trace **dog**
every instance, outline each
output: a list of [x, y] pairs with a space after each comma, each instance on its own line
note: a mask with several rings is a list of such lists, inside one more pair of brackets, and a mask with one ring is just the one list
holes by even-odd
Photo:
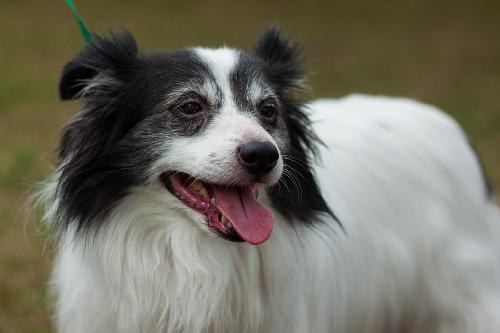
[[83, 107], [64, 128], [58, 149], [58, 164], [43, 190], [45, 217], [58, 244], [50, 288], [55, 298], [55, 322], [59, 332], [332, 332], [341, 333], [384, 332], [449, 332], [500, 333], [500, 216], [491, 186], [465, 134], [453, 119], [435, 107], [404, 98], [358, 95], [302, 103], [300, 99], [304, 74], [299, 49], [276, 28], [266, 29], [251, 52], [228, 48], [190, 48], [164, 52], [140, 53], [133, 35], [126, 31], [96, 37], [65, 65], [59, 86], [61, 100], [83, 100]]

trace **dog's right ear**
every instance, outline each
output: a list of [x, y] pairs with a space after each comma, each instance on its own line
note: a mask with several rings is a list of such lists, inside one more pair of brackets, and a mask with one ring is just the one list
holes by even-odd
[[283, 88], [301, 88], [301, 82], [304, 74], [301, 67], [302, 58], [299, 51], [298, 47], [290, 41], [282, 36], [278, 27], [267, 28], [258, 41], [256, 46], [254, 52], [266, 65], [273, 81]]
[[104, 37], [94, 35], [94, 39], [82, 49], [78, 55], [65, 65], [59, 84], [59, 95], [62, 100], [76, 99], [84, 96], [89, 97], [95, 94], [105, 94], [111, 92], [109, 91], [121, 84], [128, 74], [133, 73], [137, 59], [138, 48], [134, 38], [127, 30]]

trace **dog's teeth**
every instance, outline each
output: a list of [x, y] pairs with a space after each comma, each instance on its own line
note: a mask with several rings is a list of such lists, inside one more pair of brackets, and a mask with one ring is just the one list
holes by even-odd
[[204, 186], [198, 181], [194, 181], [190, 186], [192, 188], [198, 191]]
[[201, 191], [200, 189], [199, 192], [203, 197], [207, 198], [209, 196], [207, 191], [205, 187], [202, 187]]
[[228, 219], [222, 214], [221, 219], [220, 218], [221, 223], [227, 227], [229, 230], [232, 226]]
[[213, 198], [212, 197], [210, 201], [212, 205], [215, 205], [215, 199]]
[[200, 195], [204, 197], [208, 197], [209, 196], [207, 191], [204, 185], [199, 181], [194, 181], [190, 187], [191, 188], [197, 191]]

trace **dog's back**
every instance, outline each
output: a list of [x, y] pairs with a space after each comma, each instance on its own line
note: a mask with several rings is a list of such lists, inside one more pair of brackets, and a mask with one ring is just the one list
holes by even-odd
[[[336, 234], [332, 251], [343, 254], [335, 261], [331, 283], [346, 283], [339, 287], [344, 294], [347, 307], [337, 304], [332, 308], [346, 311], [332, 322], [342, 332], [494, 332], [500, 327], [497, 314], [500, 309], [499, 296], [499, 237], [500, 217], [479, 161], [460, 127], [450, 117], [433, 107], [407, 99], [353, 95], [337, 100], [320, 100], [309, 105], [315, 129], [325, 144], [321, 149], [321, 159], [316, 170], [322, 190], [345, 228], [345, 234]], [[368, 322], [358, 318], [372, 318]]]

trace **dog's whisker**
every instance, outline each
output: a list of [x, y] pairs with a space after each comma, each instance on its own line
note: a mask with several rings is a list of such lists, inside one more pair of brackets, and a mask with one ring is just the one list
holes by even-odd
[[[292, 192], [287, 184], [284, 180], [280, 179], [283, 184], [285, 187], [290, 196], [291, 197], [293, 198], [294, 197]], [[285, 175], [284, 175], [285, 177], [287, 176]]]
[[304, 180], [306, 180], [305, 176], [295, 168], [293, 166], [287, 165], [284, 168], [284, 170], [286, 170], [296, 175], [301, 177]]
[[[283, 159], [286, 161], [289, 161], [293, 163], [294, 164], [298, 164], [302, 167], [308, 167], [306, 163], [300, 159], [296, 157], [289, 155], [283, 155]], [[289, 165], [288, 162], [287, 164]]]
[[[295, 184], [295, 181], [290, 173], [291, 172], [286, 171], [285, 170], [283, 174], [285, 178], [290, 180], [290, 181], [294, 186], [297, 194], [300, 199], [302, 196], [302, 194], [300, 190], [300, 186], [297, 186], [296, 182]], [[289, 192], [291, 196], [292, 194], [292, 193], [289, 188]], [[288, 189], [288, 186], [287, 187]]]
[[300, 184], [300, 182], [296, 177], [293, 172], [288, 172], [288, 174], [292, 182], [296, 188], [299, 194], [300, 199], [301, 198], [303, 197], [303, 193], [302, 188]]

